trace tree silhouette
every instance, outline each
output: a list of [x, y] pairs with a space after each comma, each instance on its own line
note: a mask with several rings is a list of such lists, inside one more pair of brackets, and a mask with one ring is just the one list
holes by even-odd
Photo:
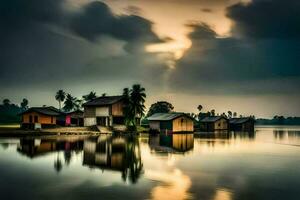
[[144, 114], [145, 110], [145, 104], [144, 106], [146, 96], [145, 89], [138, 84], [132, 85], [132, 89], [124, 88], [123, 93], [124, 105], [123, 110], [125, 118], [125, 122], [127, 126], [131, 126], [136, 129], [136, 117], [138, 114], [141, 118]]
[[66, 99], [64, 103], [64, 107], [62, 108], [66, 111], [71, 111], [77, 108], [77, 99], [70, 94], [67, 94]]
[[148, 112], [146, 116], [148, 117], [156, 113], [167, 113], [172, 112], [174, 108], [172, 104], [168, 102], [164, 101], [159, 101], [151, 105]]
[[9, 106], [11, 102], [10, 101], [10, 100], [6, 98], [6, 99], [3, 100], [3, 105], [5, 106]]
[[66, 96], [65, 92], [62, 90], [58, 90], [55, 96], [55, 98], [59, 103], [59, 108], [61, 111], [61, 102], [63, 102], [65, 100]]
[[24, 97], [20, 105], [22, 109], [23, 110], [27, 110], [28, 108], [28, 100], [25, 98]]
[[202, 105], [198, 105], [197, 110], [198, 108], [199, 114], [203, 108], [203, 106]]
[[228, 118], [232, 118], [232, 111], [228, 111]]
[[83, 100], [87, 102], [95, 99], [96, 97], [97, 99], [96, 92], [91, 91], [89, 94], [85, 95], [82, 96], [82, 98], [85, 99]]

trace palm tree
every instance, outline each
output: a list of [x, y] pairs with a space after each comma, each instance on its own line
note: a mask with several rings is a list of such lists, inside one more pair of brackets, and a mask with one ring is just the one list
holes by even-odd
[[61, 102], [63, 102], [65, 100], [66, 94], [63, 90], [58, 90], [55, 96], [55, 98], [59, 103], [59, 108], [61, 111]]
[[232, 118], [232, 111], [228, 111], [228, 118]]
[[89, 94], [85, 95], [82, 96], [83, 99], [87, 102], [95, 99], [96, 97], [97, 99], [96, 92], [91, 91]]
[[198, 105], [197, 109], [199, 110], [199, 114], [203, 108], [203, 106], [202, 105]]
[[76, 103], [77, 99], [70, 94], [67, 94], [66, 96], [66, 100], [65, 100], [63, 109], [66, 111], [70, 111], [75, 109], [76, 107]]
[[21, 105], [22, 110], [27, 110], [28, 108], [28, 100], [25, 98], [23, 98], [23, 99], [20, 105]]
[[3, 100], [3, 105], [6, 106], [10, 105], [10, 100], [6, 98], [6, 99]]
[[144, 106], [146, 95], [145, 90], [146, 89], [140, 86], [142, 85], [138, 84], [134, 84], [136, 85], [133, 85], [131, 91], [130, 98], [132, 102], [132, 106], [134, 110], [135, 114], [136, 114], [142, 117], [143, 115], [144, 117], [145, 108], [145, 104]]
[[131, 126], [133, 124], [131, 124], [134, 118], [134, 117], [131, 106], [132, 106], [130, 98], [130, 92], [129, 88], [124, 88], [123, 91], [123, 111], [125, 118], [125, 123], [127, 126]]
[[237, 117], [237, 112], [234, 112], [233, 115], [235, 117]]

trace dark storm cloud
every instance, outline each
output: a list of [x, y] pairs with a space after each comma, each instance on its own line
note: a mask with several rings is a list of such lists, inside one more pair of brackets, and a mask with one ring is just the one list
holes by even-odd
[[99, 2], [93, 2], [83, 7], [80, 13], [73, 17], [71, 24], [71, 28], [77, 33], [82, 36], [90, 40], [94, 40], [100, 35], [110, 35], [118, 39], [128, 41], [132, 41], [139, 40], [149, 42], [162, 42], [151, 30], [152, 23], [144, 18], [134, 15], [129, 15], [115, 16], [106, 4]]
[[[63, 0], [4, 0], [0, 2], [0, 64], [1, 68], [0, 79], [0, 90], [9, 87], [11, 90], [17, 88], [22, 89], [28, 87], [58, 88], [64, 85], [80, 85], [103, 80], [117, 80], [121, 81], [136, 80], [138, 76], [144, 75], [150, 69], [156, 68], [158, 72], [164, 69], [163, 62], [156, 60], [155, 55], [148, 54], [144, 51], [144, 47], [147, 42], [161, 41], [151, 30], [152, 23], [144, 18], [132, 15], [115, 16], [104, 3], [96, 2], [89, 3], [77, 10], [68, 9], [68, 2]], [[144, 63], [145, 60], [151, 60], [151, 62]]]
[[[285, 1], [285, 7], [278, 1], [255, 1], [250, 4], [239, 4], [228, 8], [228, 14], [235, 24], [233, 33], [231, 37], [223, 38], [218, 36], [209, 26], [204, 24], [192, 25], [194, 31], [190, 35], [192, 42], [192, 46], [178, 63], [176, 68], [171, 75], [171, 82], [176, 87], [187, 88], [192, 92], [197, 91], [207, 93], [225, 93], [229, 94], [236, 93], [254, 94], [261, 93], [286, 93], [299, 92], [300, 74], [300, 62], [298, 58], [300, 54], [299, 16], [294, 10], [300, 11], [298, 4], [293, 1]], [[282, 10], [287, 8], [293, 8], [288, 16], [284, 16], [288, 13]]]
[[247, 4], [240, 3], [228, 8], [227, 16], [232, 19], [233, 19], [235, 24], [234, 33], [237, 33], [247, 37], [280, 38], [288, 38], [288, 39], [300, 37], [300, 1], [294, 0], [253, 0], [253, 3]]

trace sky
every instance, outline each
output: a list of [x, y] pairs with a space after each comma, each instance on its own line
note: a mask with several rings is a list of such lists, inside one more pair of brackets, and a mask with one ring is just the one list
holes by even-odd
[[254, 115], [258, 117], [271, 117], [275, 115], [300, 116], [300, 60], [300, 2], [293, 0], [134, 0], [26, 0], [1, 0], [0, 5], [0, 100], [7, 98], [16, 103], [20, 102], [24, 97], [28, 99], [31, 106], [52, 105], [57, 106], [54, 96], [56, 91], [60, 89], [79, 97], [91, 91], [101, 94], [114, 95], [121, 94], [123, 88], [138, 83], [146, 88], [147, 96], [146, 106], [161, 100], [170, 101], [174, 106], [176, 111], [189, 112], [197, 112], [197, 105], [202, 104], [204, 112], [214, 108], [218, 114], [231, 110], [243, 115]]

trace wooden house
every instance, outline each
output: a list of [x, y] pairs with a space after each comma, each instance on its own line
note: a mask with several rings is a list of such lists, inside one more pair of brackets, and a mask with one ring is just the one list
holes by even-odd
[[212, 132], [222, 130], [228, 130], [229, 126], [228, 119], [226, 117], [222, 116], [208, 116], [210, 117], [206, 117], [201, 120], [200, 121], [200, 130], [203, 131], [208, 132]]
[[32, 107], [25, 111], [20, 114], [22, 117], [21, 127], [24, 128], [34, 129], [39, 128], [45, 128], [52, 127], [56, 126], [57, 122], [61, 117], [63, 114], [57, 109], [53, 107]]
[[[123, 112], [124, 103], [123, 102], [123, 96], [103, 96], [95, 99], [84, 104], [83, 103], [84, 111], [84, 126], [93, 126], [93, 125], [109, 127], [121, 127], [125, 125], [125, 118]], [[137, 123], [139, 123], [140, 119], [137, 115]]]
[[248, 132], [254, 132], [254, 126], [255, 120], [253, 118], [249, 117], [244, 117], [246, 118], [233, 118], [229, 119], [229, 126], [231, 131], [235, 131]]
[[155, 130], [159, 132], [165, 132], [169, 133], [178, 132], [193, 132], [194, 130], [194, 123], [193, 118], [186, 114], [182, 113], [156, 113], [151, 116], [147, 118], [149, 122], [150, 129]]
[[70, 112], [64, 114], [66, 115], [65, 121], [65, 125], [68, 126], [83, 126], [83, 120], [84, 112], [80, 110], [77, 110], [75, 111]]

